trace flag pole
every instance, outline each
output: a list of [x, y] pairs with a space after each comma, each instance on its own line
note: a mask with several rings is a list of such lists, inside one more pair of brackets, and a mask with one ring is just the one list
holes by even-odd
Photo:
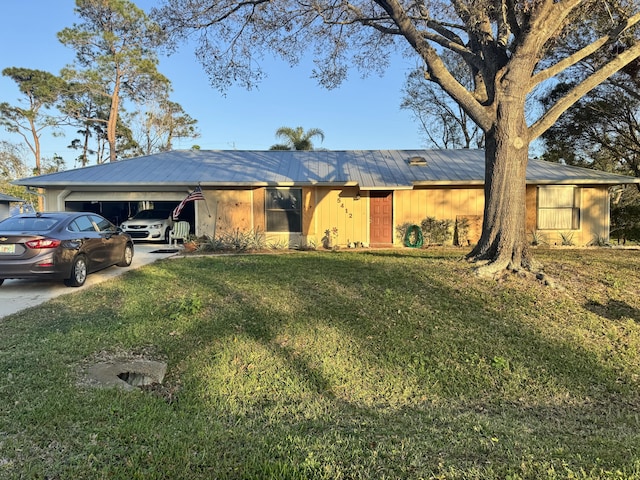
[[[210, 212], [206, 198], [203, 191], [203, 198], [205, 205], [206, 208], [208, 213], [208, 217], [210, 218], [212, 217]], [[201, 187], [201, 184], [199, 182], [198, 187], [202, 188]]]

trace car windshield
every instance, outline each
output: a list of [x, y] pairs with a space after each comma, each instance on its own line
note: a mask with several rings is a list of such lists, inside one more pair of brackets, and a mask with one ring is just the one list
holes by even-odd
[[14, 217], [10, 217], [0, 222], [0, 231], [10, 231], [23, 232], [27, 231], [32, 232], [44, 232], [52, 230], [59, 222], [60, 220], [56, 218], [44, 217], [23, 217], [18, 216]]
[[165, 211], [153, 210], [144, 210], [137, 213], [133, 218], [133, 219], [137, 220], [142, 219], [146, 220], [151, 219], [165, 219], [169, 217], [169, 212]]

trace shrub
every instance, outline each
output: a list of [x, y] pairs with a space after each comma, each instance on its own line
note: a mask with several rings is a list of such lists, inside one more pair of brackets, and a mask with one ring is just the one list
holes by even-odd
[[605, 247], [611, 246], [608, 240], [605, 236], [596, 234], [593, 238], [587, 245], [588, 246]]
[[204, 251], [237, 251], [258, 250], [266, 248], [266, 241], [263, 232], [253, 230], [243, 231], [236, 229], [231, 231], [223, 232], [218, 237], [207, 237], [206, 241], [200, 244], [199, 250]]
[[541, 232], [537, 230], [533, 230], [532, 232], [531, 230], [531, 245], [536, 246], [548, 245], [548, 241], [546, 235]]
[[453, 223], [452, 220], [446, 219], [442, 220], [438, 220], [433, 217], [429, 217], [421, 221], [421, 229], [423, 233], [424, 241], [425, 245], [433, 244], [442, 245], [452, 238], [452, 227]]
[[314, 240], [306, 240], [301, 234], [295, 241], [292, 248], [296, 250], [304, 251], [311, 250], [317, 250], [317, 245]]
[[573, 240], [574, 233], [572, 232], [562, 232], [560, 233], [561, 241], [561, 245], [564, 246], [574, 246], [575, 244]]
[[470, 244], [468, 236], [470, 227], [470, 223], [468, 218], [461, 217], [456, 219], [454, 228], [453, 241], [454, 245], [459, 246], [466, 246]]
[[284, 250], [289, 249], [289, 243], [286, 239], [279, 238], [278, 239], [268, 242], [268, 249], [273, 250]]
[[415, 224], [410, 222], [406, 222], [404, 223], [396, 226], [396, 235], [399, 240], [404, 241], [405, 238], [408, 231], [410, 227], [414, 225]]

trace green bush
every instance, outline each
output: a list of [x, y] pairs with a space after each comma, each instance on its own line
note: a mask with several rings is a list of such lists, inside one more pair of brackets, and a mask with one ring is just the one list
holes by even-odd
[[396, 235], [399, 240], [404, 241], [405, 238], [408, 231], [410, 227], [414, 225], [414, 223], [410, 222], [406, 222], [404, 223], [396, 226]]
[[470, 221], [466, 218], [460, 218], [456, 219], [454, 227], [453, 241], [454, 245], [459, 246], [466, 246], [470, 244], [468, 236], [470, 227]]
[[[456, 222], [452, 220], [448, 219], [439, 220], [434, 217], [427, 217], [421, 221], [419, 225], [422, 233], [422, 244], [426, 246], [431, 245], [443, 245], [451, 241], [456, 245], [464, 245], [468, 244], [468, 239], [469, 221], [466, 219], [462, 219]], [[406, 222], [396, 226], [396, 235], [398, 239], [405, 243], [409, 229], [416, 223]]]
[[433, 244], [442, 245], [448, 242], [452, 238], [453, 234], [452, 229], [453, 221], [448, 219], [438, 220], [433, 217], [428, 217], [420, 223], [425, 245]]
[[266, 248], [266, 240], [264, 234], [258, 230], [241, 231], [239, 228], [234, 230], [223, 232], [218, 236], [212, 237], [208, 237], [199, 244], [199, 251], [241, 251], [258, 250]]

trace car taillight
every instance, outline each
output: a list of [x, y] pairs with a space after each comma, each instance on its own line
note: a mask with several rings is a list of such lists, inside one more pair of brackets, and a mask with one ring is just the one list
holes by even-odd
[[41, 249], [56, 248], [60, 245], [61, 241], [56, 239], [40, 239], [36, 240], [32, 240], [25, 243], [29, 248], [34, 249]]

